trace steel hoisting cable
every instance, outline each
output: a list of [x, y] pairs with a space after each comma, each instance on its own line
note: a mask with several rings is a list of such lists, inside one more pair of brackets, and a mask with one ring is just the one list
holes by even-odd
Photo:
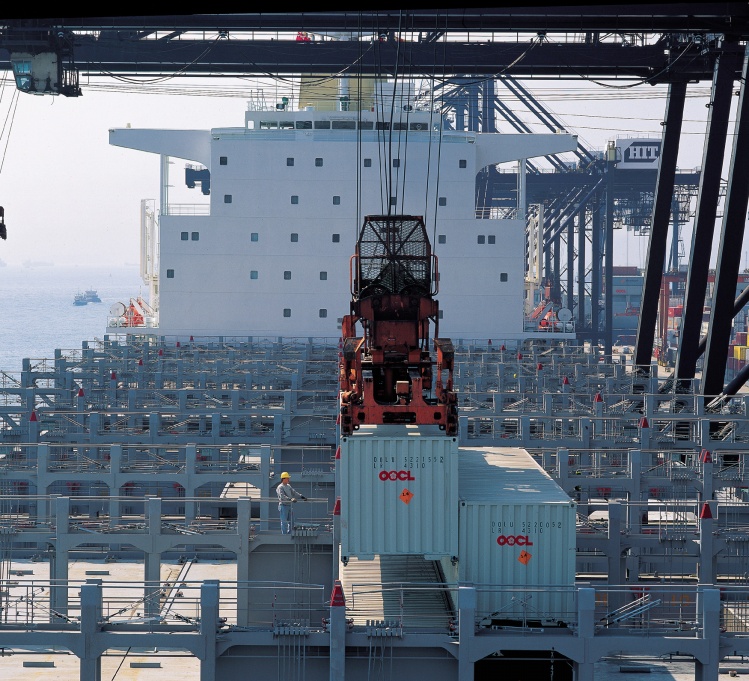
[[2, 130], [0, 130], [0, 141], [5, 134], [5, 144], [3, 150], [2, 158], [0, 158], [0, 173], [2, 173], [9, 143], [17, 107], [19, 94], [19, 90], [16, 89], [13, 93], [6, 117], [4, 121]]

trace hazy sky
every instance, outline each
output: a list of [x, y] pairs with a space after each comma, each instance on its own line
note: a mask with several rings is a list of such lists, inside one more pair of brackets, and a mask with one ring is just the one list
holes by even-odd
[[[83, 97], [71, 98], [20, 94], [15, 102], [13, 80], [3, 82], [0, 101], [0, 204], [5, 207], [8, 240], [0, 243], [0, 258], [9, 264], [20, 264], [27, 260], [53, 261], [57, 265], [95, 265], [117, 266], [138, 261], [140, 199], [159, 197], [159, 157], [108, 145], [108, 130], [115, 127], [197, 129], [240, 126], [252, 90], [258, 87], [257, 80], [217, 79], [191, 81], [176, 79], [158, 85], [137, 87], [110, 79], [82, 84]], [[531, 81], [525, 83], [566, 126], [592, 148], [603, 149], [608, 140], [626, 136], [660, 136], [666, 89], [647, 85], [618, 90], [566, 81]], [[700, 165], [710, 83], [689, 86], [688, 94], [701, 93], [702, 97], [688, 97], [679, 163], [684, 169]], [[617, 235], [616, 264], [641, 264], [647, 245], [646, 238], [626, 238], [623, 233]], [[268, 100], [275, 101], [274, 86], [271, 82]], [[506, 99], [513, 110], [520, 111], [519, 103]], [[190, 88], [206, 93], [198, 96], [189, 95]], [[161, 94], [167, 87], [180, 94]], [[198, 188], [191, 195], [196, 202], [200, 197]], [[182, 178], [181, 169], [173, 177]]]

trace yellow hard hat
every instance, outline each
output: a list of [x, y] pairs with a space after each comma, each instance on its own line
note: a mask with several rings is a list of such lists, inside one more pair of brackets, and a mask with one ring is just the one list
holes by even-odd
[[287, 472], [282, 472], [281, 475], [281, 479], [289, 478], [290, 480], [291, 475]]

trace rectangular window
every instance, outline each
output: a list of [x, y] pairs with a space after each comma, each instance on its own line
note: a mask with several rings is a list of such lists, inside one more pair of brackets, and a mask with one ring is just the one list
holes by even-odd
[[314, 128], [317, 129], [330, 129], [331, 125], [329, 120], [317, 120], [315, 121], [314, 122]]
[[341, 197], [339, 196], [333, 196], [333, 205], [340, 205], [341, 201]]
[[254, 270], [251, 270], [250, 273], [250, 277], [253, 281], [254, 280], [258, 279], [258, 271]]
[[374, 125], [373, 121], [360, 121], [359, 124], [359, 129], [362, 130], [373, 130], [374, 126]]
[[459, 162], [459, 168], [463, 169], [467, 168], [467, 160], [464, 159], [460, 159]]
[[352, 120], [338, 120], [336, 121], [332, 121], [332, 129], [356, 129], [356, 121]]
[[166, 274], [167, 278], [174, 278], [174, 269], [167, 269], [167, 270]]
[[191, 235], [191, 240], [194, 241], [198, 241], [199, 239], [199, 232], [192, 232]]
[[224, 203], [228, 204], [232, 203], [232, 195], [227, 194], [225, 195], [224, 196]]
[[325, 271], [321, 271], [319, 277], [321, 281], [323, 281], [327, 280], [327, 272]]
[[390, 205], [393, 206], [397, 206], [397, 197], [393, 196], [391, 196], [390, 199]]
[[250, 236], [251, 242], [257, 242], [259, 239], [259, 235], [260, 234], [252, 232]]
[[220, 165], [227, 165], [228, 163], [228, 157], [226, 156], [220, 156], [219, 163], [220, 161]]
[[488, 235], [488, 244], [495, 244], [496, 242], [496, 236], [494, 235]]
[[287, 157], [286, 161], [286, 165], [290, 167], [293, 166], [294, 166], [294, 158], [292, 157]]
[[438, 235], [438, 243], [441, 244], [445, 244], [446, 242], [446, 235]]
[[400, 159], [396, 159], [398, 158], [392, 160], [392, 164], [394, 168], [396, 168], [400, 167]]
[[310, 120], [306, 120], [302, 121], [298, 120], [296, 122], [296, 129], [312, 129], [312, 121]]
[[438, 205], [441, 206], [446, 206], [447, 201], [446, 198], [447, 197], [439, 197], [438, 201]]
[[323, 158], [318, 157], [316, 158], [315, 159], [315, 166], [318, 167], [322, 167], [323, 165]]
[[327, 309], [319, 309], [319, 317], [322, 318], [326, 318], [327, 316]]
[[284, 271], [284, 280], [291, 280], [291, 271]]
[[444, 313], [444, 311], [443, 310], [439, 310], [438, 313], [438, 319], [443, 319]]
[[299, 237], [298, 233], [291, 233], [290, 238], [291, 242], [297, 242], [299, 241]]
[[427, 130], [428, 126], [427, 123], [423, 122], [413, 122], [411, 123], [410, 124], [410, 130], [415, 131], [423, 131]]
[[364, 167], [371, 167], [372, 165], [372, 159], [370, 158], [365, 158], [364, 157], [363, 162]]
[[393, 123], [393, 130], [406, 130], [409, 128], [408, 127], [407, 123], [400, 122], [397, 122]]
[[289, 308], [284, 308], [283, 311], [283, 316], [286, 317], [290, 317], [291, 315], [291, 309]]
[[483, 235], [478, 235], [477, 239], [477, 243], [480, 244], [484, 244], [485, 242], [485, 236]]
[[385, 121], [377, 121], [376, 124], [376, 130], [389, 130], [390, 128], [390, 123]]
[[188, 239], [188, 232], [181, 232], [181, 240], [183, 241], [187, 241]]
[[340, 241], [340, 234], [332, 234], [332, 242], [335, 243], [339, 243]]
[[291, 198], [291, 204], [295, 205], [299, 203], [299, 199], [298, 195], [292, 195]]
[[508, 280], [508, 274], [506, 273], [500, 273], [500, 282], [507, 282]]

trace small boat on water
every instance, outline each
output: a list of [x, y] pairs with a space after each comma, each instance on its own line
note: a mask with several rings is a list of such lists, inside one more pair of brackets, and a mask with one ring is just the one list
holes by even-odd
[[89, 302], [87, 298], [85, 293], [77, 293], [74, 298], [73, 306], [84, 306]]
[[98, 295], [97, 291], [93, 289], [87, 289], [83, 294], [87, 303], [89, 302], [94, 303], [99, 303], [102, 301]]

